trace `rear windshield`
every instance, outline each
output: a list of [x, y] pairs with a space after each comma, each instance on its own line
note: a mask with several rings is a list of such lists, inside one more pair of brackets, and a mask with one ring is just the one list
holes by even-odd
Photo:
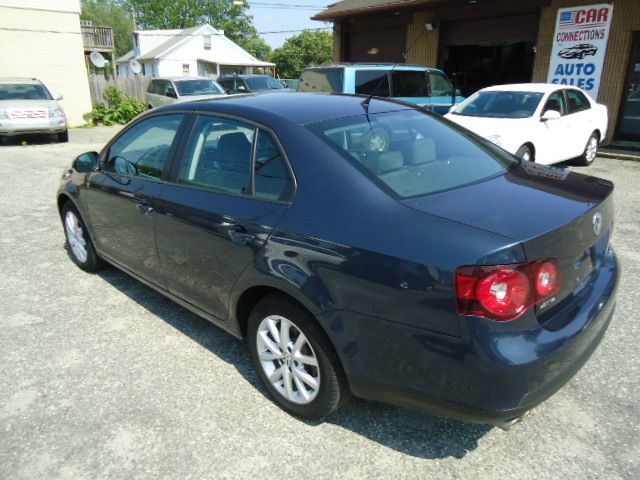
[[319, 92], [342, 93], [343, 89], [343, 68], [320, 68], [318, 69], [305, 70], [302, 74], [297, 89], [300, 92]]
[[326, 121], [307, 126], [318, 136], [331, 145], [349, 161], [354, 164], [373, 181], [396, 198], [405, 199], [457, 188], [501, 174], [518, 163], [515, 158], [474, 134], [431, 115], [414, 110], [403, 110], [394, 112], [366, 115], [360, 115]]
[[178, 91], [179, 95], [184, 96], [206, 95], [211, 94], [221, 94], [225, 92], [221, 88], [214, 80], [184, 80], [180, 81], [176, 81], [175, 84]]
[[47, 89], [42, 84], [24, 84], [10, 83], [8, 84], [0, 84], [0, 100], [20, 100], [24, 99], [35, 100], [51, 100], [52, 98]]
[[285, 87], [274, 78], [269, 76], [262, 77], [247, 77], [243, 80], [249, 85], [250, 90], [254, 91], [283, 89]]
[[459, 106], [453, 113], [460, 115], [483, 117], [508, 118], [527, 118], [533, 115], [543, 96], [543, 93], [529, 92], [489, 91], [477, 92]]

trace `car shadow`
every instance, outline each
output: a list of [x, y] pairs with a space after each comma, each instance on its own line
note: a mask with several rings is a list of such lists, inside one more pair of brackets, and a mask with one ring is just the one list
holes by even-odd
[[[319, 421], [303, 420], [308, 426], [317, 426], [326, 422], [339, 426], [401, 453], [424, 459], [461, 458], [478, 446], [478, 440], [494, 427], [486, 425], [477, 425], [431, 416], [427, 414], [377, 402], [352, 397], [349, 404], [328, 418]], [[99, 276], [128, 297], [235, 368], [242, 376], [268, 398], [268, 394], [255, 373], [246, 345], [225, 331], [196, 315], [117, 269], [112, 267], [98, 272]]]
[[41, 135], [20, 135], [7, 137], [0, 141], [0, 146], [17, 146], [40, 145], [44, 145], [54, 143], [59, 143], [56, 135], [39, 134]]

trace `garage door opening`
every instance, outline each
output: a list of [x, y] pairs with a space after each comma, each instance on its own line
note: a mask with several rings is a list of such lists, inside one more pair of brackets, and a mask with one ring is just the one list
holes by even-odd
[[530, 82], [532, 78], [534, 61], [534, 42], [514, 42], [514, 43], [495, 45], [463, 45], [446, 47], [444, 51], [444, 70], [450, 75], [455, 74], [456, 87], [460, 89], [463, 96], [468, 96], [480, 89], [491, 85]]
[[539, 13], [525, 13], [517, 15], [447, 22], [442, 23], [440, 41], [439, 64], [448, 75], [456, 74], [456, 83], [462, 94], [467, 96], [484, 87], [500, 84], [530, 82], [532, 78], [539, 21]]

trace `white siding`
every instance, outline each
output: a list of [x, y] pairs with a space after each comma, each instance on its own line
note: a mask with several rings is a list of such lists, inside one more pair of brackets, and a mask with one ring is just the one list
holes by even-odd
[[[84, 124], [82, 115], [91, 110], [91, 103], [79, 20], [80, 6], [79, 0], [0, 0], [0, 27], [8, 28], [16, 30], [0, 30], [0, 77], [16, 76], [21, 77], [35, 77], [44, 82], [54, 95], [63, 95], [64, 99], [61, 103], [67, 115], [70, 126]], [[48, 31], [56, 31], [65, 33], [52, 33]]]

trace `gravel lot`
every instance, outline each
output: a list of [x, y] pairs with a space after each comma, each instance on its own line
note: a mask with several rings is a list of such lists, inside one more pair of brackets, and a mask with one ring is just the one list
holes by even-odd
[[71, 143], [0, 147], [0, 474], [0, 478], [334, 478], [576, 478], [640, 479], [640, 355], [638, 350], [640, 298], [640, 163], [599, 158], [588, 172], [616, 182], [616, 228], [614, 242], [623, 270], [616, 314], [606, 338], [589, 362], [570, 383], [509, 432], [437, 418], [396, 407], [354, 399], [349, 406], [323, 423], [304, 422], [286, 415], [266, 397], [253, 372], [244, 344], [111, 267], [97, 275], [83, 274], [67, 257], [54, 197], [61, 174], [76, 154], [99, 148], [117, 129], [72, 130]]

